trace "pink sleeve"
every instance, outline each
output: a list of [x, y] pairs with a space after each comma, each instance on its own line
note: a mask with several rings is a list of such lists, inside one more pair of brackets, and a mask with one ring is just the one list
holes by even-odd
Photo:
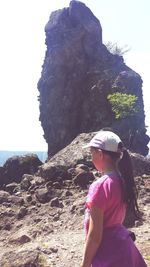
[[90, 186], [87, 198], [86, 205], [89, 209], [92, 205], [96, 205], [98, 208], [102, 209], [103, 213], [106, 210], [109, 196], [109, 184], [107, 180], [95, 182]]

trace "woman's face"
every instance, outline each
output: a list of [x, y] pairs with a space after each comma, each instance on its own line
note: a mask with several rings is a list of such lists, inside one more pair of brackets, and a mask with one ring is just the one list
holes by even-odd
[[92, 161], [97, 170], [100, 171], [102, 170], [102, 165], [103, 161], [102, 158], [103, 160], [103, 155], [102, 151], [96, 148], [92, 147], [91, 146]]

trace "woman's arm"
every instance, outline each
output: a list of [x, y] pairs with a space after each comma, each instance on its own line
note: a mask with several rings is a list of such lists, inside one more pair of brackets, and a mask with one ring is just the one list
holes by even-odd
[[82, 263], [80, 267], [90, 267], [91, 265], [92, 260], [95, 255], [97, 250], [100, 245], [102, 239], [103, 227], [103, 211], [99, 208], [94, 205], [93, 204], [90, 210], [90, 217], [89, 228], [86, 241], [84, 255]]

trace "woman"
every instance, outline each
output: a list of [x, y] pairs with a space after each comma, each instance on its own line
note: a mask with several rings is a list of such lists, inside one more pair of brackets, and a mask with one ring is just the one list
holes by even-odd
[[131, 238], [131, 234], [122, 224], [124, 220], [127, 207], [133, 210], [133, 211], [137, 217], [139, 212], [136, 197], [136, 190], [133, 175], [130, 157], [127, 151], [123, 146], [121, 140], [117, 135], [110, 131], [100, 131], [93, 138], [87, 146], [91, 148], [92, 160], [97, 170], [102, 172], [103, 176], [94, 182], [90, 187], [86, 202], [85, 224], [86, 234], [86, 241], [83, 259], [80, 267], [145, 267], [147, 266]]

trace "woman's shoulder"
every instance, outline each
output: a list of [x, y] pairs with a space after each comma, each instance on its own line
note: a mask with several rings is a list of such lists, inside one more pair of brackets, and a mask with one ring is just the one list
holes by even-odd
[[90, 188], [96, 188], [100, 187], [105, 183], [109, 183], [110, 178], [109, 177], [108, 175], [104, 175], [102, 176], [95, 181], [91, 184]]
[[117, 181], [118, 183], [119, 178], [120, 177], [116, 175], [112, 175], [106, 174], [102, 176], [95, 181], [91, 184], [90, 188], [97, 188], [97, 189], [101, 187], [108, 187], [112, 186], [116, 184]]

